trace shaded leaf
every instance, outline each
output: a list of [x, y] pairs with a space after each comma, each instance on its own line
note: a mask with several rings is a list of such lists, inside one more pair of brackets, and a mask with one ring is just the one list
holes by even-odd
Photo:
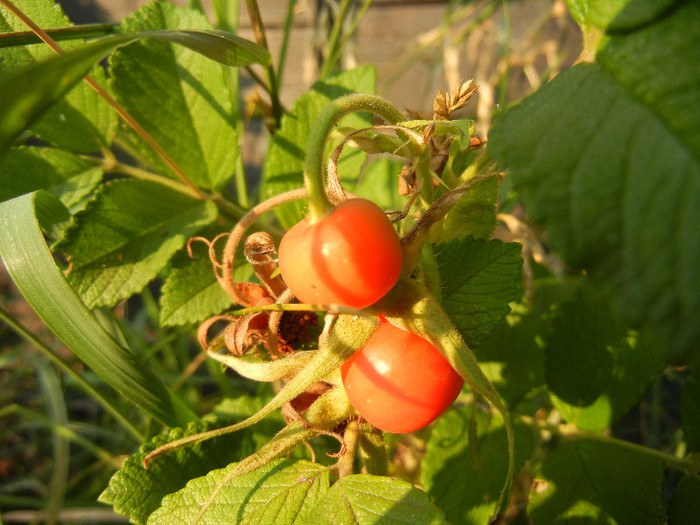
[[66, 238], [55, 246], [70, 256], [71, 268], [68, 279], [89, 307], [111, 305], [139, 291], [156, 276], [178, 249], [182, 247], [188, 238], [218, 217], [214, 203], [200, 200], [157, 183], [143, 180], [121, 179], [105, 184], [88, 208], [76, 216], [76, 225], [66, 232]]
[[[506, 447], [506, 435], [501, 417], [492, 417], [471, 406], [460, 406], [445, 413], [437, 422], [428, 439], [425, 457], [421, 463], [421, 473], [420, 482], [438, 507], [443, 510], [451, 523], [482, 525], [490, 521], [507, 473], [507, 457], [503, 452]], [[514, 421], [515, 435], [516, 470], [531, 456], [534, 446], [532, 432], [524, 425]], [[470, 430], [472, 424], [477, 426]], [[470, 443], [472, 437], [477, 439]]]
[[605, 304], [584, 283], [559, 309], [552, 322], [552, 331], [546, 336], [545, 353], [545, 369], [548, 384], [554, 405], [566, 420], [585, 430], [596, 431], [602, 430], [621, 417], [646, 389], [654, 377], [664, 369], [664, 361], [661, 349], [646, 346], [628, 333]]
[[[33, 131], [44, 140], [65, 149], [80, 152], [92, 152], [110, 144], [118, 116], [94, 90], [84, 83], [80, 83], [70, 90], [65, 99], [60, 102], [32, 127]], [[59, 5], [51, 0], [21, 0], [15, 3], [26, 14], [45, 29], [71, 26], [70, 20], [63, 13]], [[56, 54], [46, 45], [42, 43], [37, 45], [16, 47], [0, 50], [0, 72], [8, 72], [37, 61], [52, 58]], [[0, 32], [26, 31], [27, 27], [19, 19], [0, 6]], [[91, 75], [102, 85], [106, 84], [104, 69], [98, 66], [90, 70]], [[82, 40], [67, 42], [61, 46], [66, 50], [74, 49], [83, 44]], [[34, 86], [28, 85], [27, 89], [38, 89]], [[91, 65], [95, 65], [98, 61], [93, 61]]]
[[[569, 265], [585, 268], [598, 291], [616, 307], [633, 327], [642, 328], [664, 344], [672, 361], [683, 362], [700, 345], [700, 296], [695, 292], [700, 286], [700, 245], [695, 242], [700, 206], [700, 163], [693, 133], [685, 133], [686, 128], [700, 129], [700, 111], [685, 107], [676, 123], [664, 116], [663, 102], [649, 108], [620, 80], [621, 74], [614, 76], [596, 64], [580, 64], [563, 73], [495, 120], [488, 146], [502, 164], [511, 169], [514, 184], [533, 219], [547, 222], [551, 247], [562, 253]], [[656, 40], [648, 42], [648, 53], [671, 47], [688, 58], [687, 42], [697, 40], [700, 15], [700, 7], [687, 7], [662, 22], [668, 29], [652, 32]], [[692, 67], [678, 69], [673, 81], [666, 84], [646, 66], [644, 72], [657, 79], [656, 91], [662, 99], [665, 87], [686, 86], [678, 94], [668, 93], [672, 100], [695, 98], [700, 81], [700, 68]], [[635, 32], [629, 38], [643, 38], [654, 26]], [[673, 35], [685, 34], [683, 40]], [[681, 41], [685, 47], [677, 50]]]
[[694, 452], [700, 452], [700, 381], [694, 376], [690, 376], [685, 379], [682, 393], [680, 409], [682, 426], [685, 439], [690, 450]]
[[74, 213], [84, 206], [86, 198], [102, 179], [102, 170], [72, 153], [53, 148], [41, 147], [18, 147], [10, 150], [2, 164], [0, 171], [0, 202], [27, 193], [43, 189], [51, 192], [61, 199], [64, 205]]
[[521, 285], [521, 245], [517, 243], [505, 243], [496, 240], [486, 241], [466, 237], [435, 246], [435, 253], [442, 282], [443, 307], [461, 333], [466, 343], [471, 346], [485, 339], [510, 311], [509, 303], [516, 297]]
[[567, 0], [567, 4], [572, 15], [578, 24], [585, 27], [592, 25], [601, 28], [606, 28], [610, 30], [629, 30], [649, 22], [662, 15], [673, 6], [678, 4], [680, 0]]
[[[313, 84], [308, 92], [302, 95], [294, 104], [289, 113], [283, 116], [280, 129], [272, 136], [262, 175], [261, 199], [268, 198], [286, 191], [303, 187], [303, 171], [304, 157], [309, 133], [316, 119], [321, 112], [332, 100], [354, 92], [373, 93], [375, 89], [376, 75], [373, 66], [364, 66], [353, 70], [329, 76]], [[337, 165], [342, 182], [355, 180], [359, 175], [366, 156], [363, 152], [346, 146]], [[276, 207], [275, 212], [283, 227], [288, 229], [304, 217], [305, 205], [302, 200]], [[371, 119], [357, 115], [348, 115], [340, 121], [339, 126], [360, 129], [371, 125]], [[328, 152], [339, 143], [340, 139], [329, 141]]]
[[663, 479], [663, 463], [657, 458], [616, 443], [584, 439], [563, 439], [556, 448], [545, 460], [535, 479], [534, 489], [527, 512], [535, 524], [547, 524], [579, 522], [584, 523], [610, 523], [638, 525], [663, 523], [663, 509], [661, 495]]
[[668, 507], [668, 523], [675, 525], [695, 525], [700, 514], [700, 483], [700, 479], [691, 475], [684, 475], [678, 484], [672, 497]]

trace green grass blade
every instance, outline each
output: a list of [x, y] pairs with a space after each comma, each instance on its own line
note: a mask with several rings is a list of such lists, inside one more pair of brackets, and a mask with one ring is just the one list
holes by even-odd
[[39, 194], [33, 193], [0, 203], [0, 254], [10, 275], [25, 298], [46, 324], [65, 344], [99, 376], [122, 395], [155, 418], [169, 426], [183, 426], [197, 417], [167, 386], [133, 355], [110, 336], [85, 306], [64, 278], [54, 261], [41, 233], [35, 214], [34, 206]]

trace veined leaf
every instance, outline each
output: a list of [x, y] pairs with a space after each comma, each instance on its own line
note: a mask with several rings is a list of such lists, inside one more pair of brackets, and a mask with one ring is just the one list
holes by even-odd
[[[374, 93], [376, 80], [374, 69], [368, 65], [356, 69], [330, 76], [316, 83], [293, 106], [289, 114], [283, 117], [281, 127], [272, 137], [269, 149], [263, 169], [261, 193], [262, 198], [267, 198], [286, 191], [303, 187], [303, 168], [306, 144], [311, 129], [320, 112], [334, 99], [355, 92]], [[341, 156], [337, 166], [342, 181], [355, 181], [360, 174], [366, 155], [361, 151], [346, 147]], [[289, 228], [304, 217], [305, 207], [302, 200], [276, 207], [275, 212], [283, 227]], [[370, 126], [372, 121], [359, 115], [349, 115], [341, 120], [342, 126], [357, 129]], [[328, 141], [328, 154], [339, 143], [340, 139]]]
[[427, 495], [408, 482], [387, 477], [359, 474], [345, 477], [335, 483], [324, 496], [305, 517], [303, 523], [311, 523], [319, 525], [334, 525], [338, 524], [359, 525], [368, 525], [382, 522], [400, 525], [434, 525], [446, 523], [443, 513], [431, 503]]
[[[216, 278], [206, 247], [200, 243], [195, 243], [192, 247], [194, 257], [190, 257], [184, 252], [178, 252], [172, 260], [161, 291], [160, 306], [160, 321], [163, 326], [170, 326], [197, 323], [212, 315], [217, 314], [232, 305], [232, 298], [221, 287]], [[235, 270], [234, 277], [237, 281], [251, 281], [254, 277], [253, 268], [248, 264], [244, 264]], [[214, 234], [207, 238], [214, 238]]]
[[[110, 57], [111, 85], [119, 102], [146, 130], [198, 187], [216, 190], [222, 189], [232, 178], [238, 154], [238, 140], [232, 102], [233, 96], [225, 67], [198, 54], [205, 46], [222, 51], [214, 54], [218, 58], [234, 57], [237, 63], [251, 63], [240, 58], [257, 59], [246, 54], [230, 40], [224, 40], [222, 34], [201, 31], [212, 28], [205, 16], [198, 10], [178, 7], [166, 2], [151, 2], [123, 21], [120, 28], [124, 33], [143, 34], [160, 37], [142, 40], [119, 50]], [[175, 176], [150, 147], [134, 136], [139, 151], [156, 165], [161, 172]], [[182, 44], [197, 44], [195, 51], [162, 41], [164, 37]], [[194, 28], [196, 32], [182, 31], [162, 31], [166, 28]]]
[[108, 384], [143, 410], [167, 425], [182, 426], [197, 418], [183, 402], [128, 350], [121, 346], [108, 334], [80, 300], [56, 266], [39, 229], [34, 209], [38, 194], [27, 194], [0, 204], [0, 254], [10, 275], [25, 298], [46, 324], [80, 359]]
[[700, 344], [700, 295], [695, 292], [700, 288], [700, 243], [696, 243], [700, 214], [700, 66], [694, 58], [700, 43], [700, 4], [686, 3], [656, 23], [609, 39], [599, 55], [599, 64], [580, 64], [565, 72], [498, 118], [489, 134], [489, 149], [503, 166], [510, 168], [514, 183], [531, 217], [547, 224], [551, 244], [572, 266], [585, 268], [598, 291], [616, 307], [630, 325], [657, 339], [673, 362], [682, 363], [698, 359]]
[[152, 181], [129, 179], [121, 179], [105, 184], [88, 208], [76, 216], [76, 225], [66, 232], [66, 237], [55, 246], [70, 256], [71, 270], [67, 278], [89, 307], [111, 305], [139, 291], [158, 274], [177, 250], [181, 248], [189, 237], [217, 218], [217, 209], [213, 203], [200, 200]]
[[435, 246], [435, 252], [442, 282], [442, 306], [458, 328], [468, 346], [475, 346], [489, 335], [492, 329], [500, 323], [510, 310], [509, 304], [516, 296], [521, 285], [521, 245], [516, 243], [505, 243], [496, 240], [486, 241], [466, 237]]
[[[248, 64], [267, 59], [265, 53], [249, 42], [241, 43], [239, 38], [217, 32], [177, 30], [174, 34], [157, 28], [152, 34], [145, 31], [139, 33], [110, 36], [71, 50], [61, 55], [34, 61], [34, 57], [26, 56], [24, 48], [2, 49], [0, 67], [7, 72], [0, 77], [0, 158], [23, 130], [33, 126], [53, 107], [101, 60], [114, 49], [142, 39], [174, 41], [185, 46], [191, 46], [196, 51], [188, 51], [191, 63], [206, 62], [198, 53], [205, 53], [210, 58], [232, 65]], [[53, 115], [54, 124], [46, 124], [52, 133], [45, 139], [58, 142], [74, 139], [63, 125], [69, 121], [94, 137], [92, 120], [111, 120], [111, 111], [106, 118], [102, 108], [102, 103], [91, 90], [81, 87], [75, 95], [75, 105], [60, 106]], [[216, 93], [199, 95], [201, 103], [211, 107], [215, 115], [201, 121], [218, 122], [221, 129], [210, 128], [207, 145], [217, 153], [205, 159], [213, 163], [237, 156], [237, 142], [227, 140], [226, 130], [233, 127], [226, 109], [230, 98], [218, 92], [215, 85], [209, 87]], [[202, 165], [185, 166], [195, 181], [206, 187], [221, 187], [234, 168], [227, 164], [214, 169], [218, 177], [211, 180], [202, 177]], [[52, 5], [44, 11], [50, 15], [47, 28], [67, 22]], [[150, 122], [145, 118], [138, 119], [142, 124], [174, 129], [173, 122], [167, 120]], [[83, 138], [65, 145], [80, 151], [90, 140]], [[224, 74], [219, 65], [208, 63], [214, 67], [211, 77], [222, 79]], [[163, 85], [161, 90], [154, 95], [163, 98], [173, 86]], [[28, 13], [33, 14], [32, 7], [40, 5], [27, 1]], [[37, 20], [40, 24], [45, 15], [37, 13]], [[33, 61], [22, 67], [16, 67], [30, 59]], [[100, 145], [93, 141], [88, 150]], [[191, 81], [190, 74], [197, 76], [195, 71], [185, 75]], [[193, 90], [201, 90], [201, 86], [193, 86]], [[209, 73], [208, 66], [200, 66]], [[155, 66], [165, 65], [156, 61]], [[71, 133], [78, 128], [70, 127]], [[31, 49], [40, 49], [40, 45]]]
[[253, 427], [178, 449], [149, 463], [148, 469], [144, 469], [143, 462], [148, 453], [165, 444], [185, 436], [221, 427], [246, 418], [264, 405], [264, 398], [243, 396], [235, 399], [229, 399], [216, 407], [216, 417], [205, 417], [202, 422], [192, 423], [185, 428], [171, 429], [166, 435], [158, 435], [143, 445], [138, 452], [129, 457], [111, 479], [108, 487], [100, 496], [100, 501], [112, 505], [116, 511], [129, 517], [132, 522], [143, 525], [148, 518], [160, 505], [163, 497], [184, 488], [188, 481], [206, 475], [209, 471], [222, 468], [253, 453], [276, 433], [285, 423], [279, 414]]
[[584, 439], [564, 439], [544, 461], [536, 479], [527, 512], [534, 523], [568, 523], [572, 522], [629, 524], [629, 525], [663, 524], [662, 488], [663, 478], [663, 462], [657, 458], [614, 443]]
[[205, 476], [193, 480], [182, 490], [165, 497], [160, 508], [152, 514], [148, 521], [150, 525], [166, 524], [170, 525], [189, 524], [198, 516], [205, 502], [210, 503], [197, 523], [202, 525], [228, 523], [272, 523], [283, 525], [295, 523], [297, 517], [307, 506], [313, 506], [328, 489], [329, 475], [327, 468], [315, 463], [285, 459], [275, 461], [249, 473], [233, 478], [224, 485], [219, 483], [235, 465], [213, 471]]
[[0, 202], [5, 200], [38, 190], [47, 190], [59, 197], [65, 206], [74, 212], [80, 209], [85, 199], [101, 180], [103, 171], [72, 153], [53, 148], [41, 147], [18, 147], [10, 150], [2, 165], [0, 176]]
[[[117, 115], [109, 106], [94, 90], [84, 83], [80, 83], [68, 92], [67, 96], [62, 100], [39, 121], [32, 126], [32, 130], [43, 140], [64, 149], [80, 152], [92, 152], [110, 144], [117, 122]], [[18, 0], [15, 4], [41, 27], [47, 29], [70, 26], [70, 20], [53, 0]], [[55, 52], [44, 43], [36, 45], [0, 49], [0, 72], [10, 72], [34, 62], [44, 60], [55, 56]], [[21, 21], [4, 7], [0, 7], [0, 32], [15, 32], [29, 29]], [[106, 79], [103, 68], [98, 66], [91, 68], [90, 72], [100, 84], [105, 85]], [[67, 51], [83, 45], [82, 40], [64, 43], [63, 48]], [[89, 65], [96, 66], [96, 61]]]

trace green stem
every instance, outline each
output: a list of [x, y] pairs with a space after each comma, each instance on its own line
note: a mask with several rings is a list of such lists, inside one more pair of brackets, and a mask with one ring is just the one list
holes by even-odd
[[99, 403], [135, 438], [136, 442], [143, 442], [145, 438], [119, 411], [116, 407], [96, 390], [79, 374], [78, 374], [47, 346], [15, 320], [6, 312], [0, 308], [0, 318], [13, 330], [19, 335], [42, 352], [47, 357], [56, 364], [85, 392]]
[[293, 25], [294, 16], [294, 12], [296, 5], [296, 0], [288, 0], [287, 9], [284, 26], [282, 42], [278, 56], [277, 75], [278, 84], [282, 86], [282, 81], [290, 36]]
[[[268, 65], [265, 69], [268, 81], [267, 84], [271, 102], [273, 114], [277, 129], [281, 124], [281, 120], [283, 112], [281, 102], [279, 96], [279, 85], [276, 73], [273, 65]], [[254, 32], [257, 43], [266, 49], [269, 49], [266, 38], [264, 26], [257, 2], [256, 0], [246, 0], [246, 5]]]
[[[116, 24], [90, 24], [88, 25], [81, 25], [52, 29], [45, 29], [46, 33], [55, 41], [62, 41], [95, 37], [111, 34], [115, 33]], [[15, 32], [5, 33], [0, 34], [0, 48], [24, 46], [41, 43], [41, 39], [32, 31], [19, 31]]]
[[686, 459], [677, 457], [659, 450], [650, 448], [636, 443], [605, 435], [579, 429], [570, 424], [559, 425], [555, 425], [524, 415], [513, 415], [519, 419], [530, 427], [538, 431], [549, 431], [561, 437], [569, 439], [585, 439], [613, 445], [621, 447], [631, 451], [651, 456], [661, 461], [668, 467], [686, 473], [693, 475], [700, 475], [698, 464]]
[[312, 222], [320, 220], [328, 214], [332, 207], [325, 193], [323, 170], [325, 147], [328, 136], [337, 122], [346, 115], [357, 112], [370, 112], [384, 119], [388, 124], [393, 125], [405, 120], [405, 116], [395, 107], [379, 96], [368, 94], [351, 94], [339, 98], [330, 103], [319, 116], [311, 130], [307, 143], [304, 167], [304, 176], [305, 186], [309, 195], [309, 215]]

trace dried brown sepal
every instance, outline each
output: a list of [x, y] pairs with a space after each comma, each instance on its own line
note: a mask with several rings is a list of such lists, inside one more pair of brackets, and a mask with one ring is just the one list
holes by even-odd
[[280, 276], [275, 274], [277, 269], [276, 260], [277, 253], [273, 238], [268, 232], [260, 231], [248, 236], [245, 242], [244, 249], [244, 253], [247, 260], [252, 264], [256, 275], [260, 281], [267, 289], [271, 296], [276, 299], [280, 297], [287, 288]]
[[439, 89], [434, 101], [434, 105], [433, 109], [434, 113], [433, 120], [449, 120], [452, 113], [464, 107], [468, 101], [480, 86], [477, 84], [473, 84], [473, 79], [461, 83], [457, 86], [448, 94]]

